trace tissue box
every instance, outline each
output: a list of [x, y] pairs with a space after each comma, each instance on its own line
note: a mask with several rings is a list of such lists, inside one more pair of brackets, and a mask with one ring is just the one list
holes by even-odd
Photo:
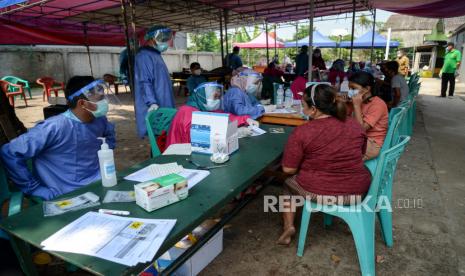
[[188, 194], [188, 188], [187, 179], [177, 174], [171, 174], [148, 181], [134, 185], [136, 201], [136, 204], [140, 206], [147, 211], [151, 212], [152, 211], [163, 207], [187, 198]]
[[[223, 248], [223, 228], [218, 232], [190, 258], [173, 273], [172, 276], [193, 276], [197, 275], [210, 263], [222, 252]], [[184, 253], [186, 249], [179, 249], [181, 248], [172, 247], [159, 258], [155, 263], [156, 273], [163, 271], [167, 267], [183, 253]]]

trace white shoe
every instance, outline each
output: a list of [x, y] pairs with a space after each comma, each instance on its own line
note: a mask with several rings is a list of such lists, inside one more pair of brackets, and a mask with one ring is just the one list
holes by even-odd
[[456, 97], [454, 96], [448, 96], [449, 99], [454, 99]]

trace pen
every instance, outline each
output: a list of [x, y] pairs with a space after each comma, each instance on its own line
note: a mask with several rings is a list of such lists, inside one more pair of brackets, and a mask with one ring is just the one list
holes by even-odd
[[98, 212], [100, 213], [114, 215], [119, 215], [126, 216], [130, 215], [130, 213], [129, 211], [117, 210], [103, 209], [99, 209]]

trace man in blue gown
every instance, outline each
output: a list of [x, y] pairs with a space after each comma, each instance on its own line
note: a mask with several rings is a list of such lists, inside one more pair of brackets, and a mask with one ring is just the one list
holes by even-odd
[[172, 88], [172, 84], [168, 69], [160, 54], [168, 49], [169, 43], [172, 38], [172, 31], [168, 28], [158, 25], [149, 29], [145, 35], [146, 45], [140, 49], [136, 56], [135, 63], [135, 109], [137, 133], [140, 138], [144, 138], [147, 134], [145, 119], [147, 113], [160, 107], [175, 107], [175, 102]]
[[[72, 77], [68, 82], [65, 92], [69, 107], [67, 111], [39, 123], [24, 134], [2, 146], [0, 156], [10, 178], [23, 193], [49, 200], [101, 179], [97, 153], [102, 143], [97, 137], [105, 137], [111, 149], [115, 147], [115, 133], [113, 124], [109, 123], [106, 117], [108, 109], [108, 102], [105, 98], [104, 92], [105, 86], [103, 80], [94, 81], [93, 77]], [[27, 160], [32, 160], [33, 166], [32, 172], [28, 169]]]

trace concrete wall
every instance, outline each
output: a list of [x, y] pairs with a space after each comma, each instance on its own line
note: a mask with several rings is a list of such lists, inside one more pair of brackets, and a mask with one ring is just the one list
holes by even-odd
[[[33, 82], [38, 78], [42, 76], [50, 76], [60, 81], [64, 81], [75, 75], [90, 75], [89, 59], [85, 47], [77, 46], [68, 46], [64, 47], [56, 46], [0, 46], [0, 77], [8, 75], [13, 75], [27, 80]], [[170, 72], [176, 71], [180, 71], [184, 68], [188, 68], [191, 62], [199, 61], [204, 69], [210, 70], [221, 66], [221, 58], [220, 54], [212, 53], [193, 53], [182, 50], [169, 50], [163, 54], [163, 58]], [[118, 75], [119, 69], [119, 54], [123, 48], [117, 47], [91, 47], [91, 58], [94, 77], [101, 77], [107, 73]]]

